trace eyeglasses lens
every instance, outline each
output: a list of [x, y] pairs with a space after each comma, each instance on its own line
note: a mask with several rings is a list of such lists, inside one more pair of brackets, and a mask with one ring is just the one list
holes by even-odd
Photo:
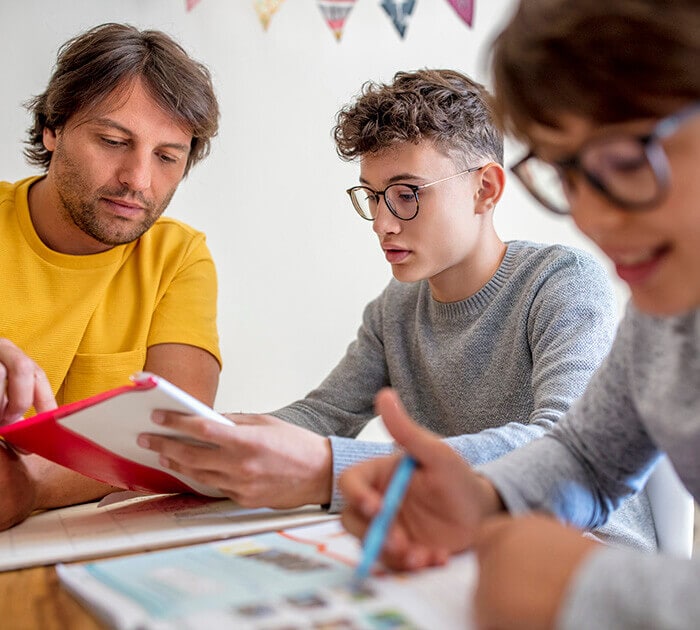
[[555, 166], [533, 156], [528, 160], [520, 164], [516, 173], [528, 189], [535, 197], [549, 209], [561, 214], [569, 213], [569, 205], [563, 180], [564, 174]]
[[358, 213], [364, 218], [368, 220], [372, 220], [375, 218], [377, 209], [377, 196], [369, 189], [361, 187], [358, 187], [351, 189], [350, 193], [353, 205]]
[[391, 209], [399, 218], [406, 220], [411, 219], [417, 214], [418, 208], [416, 195], [412, 189], [405, 185], [401, 184], [393, 184], [386, 188], [385, 193], [385, 198]]
[[[567, 193], [574, 171], [582, 172], [590, 182], [616, 203], [624, 207], [642, 207], [655, 201], [660, 193], [659, 176], [665, 176], [666, 162], [661, 149], [655, 144], [645, 145], [637, 138], [617, 138], [598, 143], [589, 144], [579, 156], [579, 164], [569, 169], [543, 161], [534, 156], [519, 166], [517, 174], [535, 197], [551, 210], [563, 214], [571, 212]], [[657, 169], [651, 166], [650, 158], [654, 160]]]
[[415, 217], [418, 211], [417, 196], [411, 188], [403, 184], [393, 184], [386, 188], [384, 192], [375, 193], [371, 189], [364, 187], [356, 187], [350, 190], [351, 199], [356, 210], [364, 219], [372, 220], [376, 218], [382, 194], [391, 212], [398, 217], [404, 220], [409, 220]]
[[648, 151], [654, 151], [654, 146], [645, 147], [643, 143], [633, 138], [621, 138], [590, 145], [581, 156], [581, 168], [606, 191], [611, 198], [624, 206], [642, 206], [653, 201], [659, 193], [659, 183], [655, 172], [649, 160]]

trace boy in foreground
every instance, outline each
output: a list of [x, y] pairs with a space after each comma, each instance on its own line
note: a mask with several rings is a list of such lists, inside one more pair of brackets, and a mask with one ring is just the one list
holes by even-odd
[[[532, 194], [552, 211], [571, 215], [578, 227], [612, 259], [618, 274], [630, 287], [632, 298], [609, 356], [593, 377], [584, 395], [548, 435], [473, 471], [438, 440], [409, 421], [394, 392], [383, 391], [376, 402], [390, 433], [420, 462], [387, 543], [383, 559], [394, 567], [415, 568], [445, 561], [448, 554], [475, 546], [480, 564], [475, 606], [478, 624], [490, 628], [693, 628], [700, 617], [700, 566], [699, 562], [602, 546], [546, 516], [487, 518], [505, 512], [544, 511], [579, 528], [600, 527], [625, 498], [641, 489], [661, 453], [665, 451], [690, 493], [700, 498], [700, 394], [696, 385], [700, 377], [700, 229], [698, 164], [700, 160], [700, 13], [694, 0], [673, 0], [660, 5], [652, 0], [525, 0], [495, 44], [494, 63], [498, 109], [507, 127], [529, 144], [531, 152], [513, 168]], [[343, 523], [359, 536], [377, 511], [397, 457], [369, 461], [347, 471], [340, 482], [348, 503]]]

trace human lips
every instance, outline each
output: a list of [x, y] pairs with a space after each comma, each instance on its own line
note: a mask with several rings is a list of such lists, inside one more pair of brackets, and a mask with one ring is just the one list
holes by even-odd
[[383, 243], [382, 248], [385, 254], [386, 260], [391, 264], [397, 264], [402, 262], [411, 254], [410, 250], [394, 245], [384, 244]]
[[650, 278], [659, 268], [668, 255], [671, 249], [667, 244], [659, 247], [631, 250], [611, 252], [606, 252], [613, 262], [618, 276], [624, 281], [630, 285], [641, 284]]
[[125, 218], [133, 218], [142, 215], [145, 210], [144, 206], [137, 203], [127, 201], [123, 199], [105, 197], [104, 200], [109, 205], [112, 212], [116, 215]]

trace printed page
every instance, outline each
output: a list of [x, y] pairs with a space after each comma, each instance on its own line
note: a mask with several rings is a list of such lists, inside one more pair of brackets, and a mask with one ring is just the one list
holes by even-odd
[[0, 571], [100, 557], [231, 537], [272, 530], [337, 518], [329, 515], [317, 506], [309, 506], [295, 510], [245, 509], [226, 499], [216, 499], [192, 495], [148, 495], [100, 506], [97, 502], [42, 512], [31, 517], [19, 525], [0, 533]]
[[57, 567], [61, 581], [80, 600], [114, 627], [123, 630], [140, 628], [193, 630], [204, 628], [230, 629], [255, 628], [268, 630], [315, 629], [375, 630], [387, 628], [419, 629], [452, 628], [471, 628], [470, 600], [476, 573], [476, 563], [471, 553], [456, 557], [446, 566], [410, 574], [377, 573], [357, 587], [353, 582], [353, 573], [360, 556], [360, 547], [356, 539], [343, 531], [338, 521], [302, 528], [86, 564]]

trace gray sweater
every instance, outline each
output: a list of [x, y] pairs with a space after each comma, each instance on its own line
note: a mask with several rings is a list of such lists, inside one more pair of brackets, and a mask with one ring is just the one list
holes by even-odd
[[[392, 444], [352, 440], [374, 415], [373, 400], [382, 386], [394, 386], [409, 412], [419, 423], [444, 437], [470, 463], [477, 464], [492, 460], [540, 436], [550, 429], [583, 392], [589, 379], [611, 346], [616, 320], [613, 295], [605, 271], [589, 254], [559, 245], [548, 246], [518, 241], [509, 243], [503, 261], [490, 281], [473, 296], [457, 303], [441, 303], [432, 299], [428, 282], [402, 283], [392, 280], [380, 296], [367, 306], [356, 340], [351, 343], [344, 358], [319, 387], [306, 397], [272, 414], [332, 438], [334, 482], [331, 510], [339, 510], [343, 503], [336, 484], [340, 472], [353, 463], [394, 451]], [[603, 533], [607, 540], [653, 548], [657, 544], [646, 497], [636, 499]]]
[[[531, 509], [543, 509], [583, 528], [599, 527], [626, 496], [642, 487], [660, 452], [666, 453], [684, 484], [697, 501], [700, 496], [700, 387], [700, 309], [681, 316], [658, 318], [642, 314], [630, 304], [608, 358], [593, 377], [586, 392], [549, 435], [482, 467], [480, 471], [494, 482], [510, 511], [516, 513]], [[576, 575], [559, 619], [560, 628], [692, 628], [700, 625], [700, 561], [635, 553], [627, 549], [603, 548], [593, 553]]]

